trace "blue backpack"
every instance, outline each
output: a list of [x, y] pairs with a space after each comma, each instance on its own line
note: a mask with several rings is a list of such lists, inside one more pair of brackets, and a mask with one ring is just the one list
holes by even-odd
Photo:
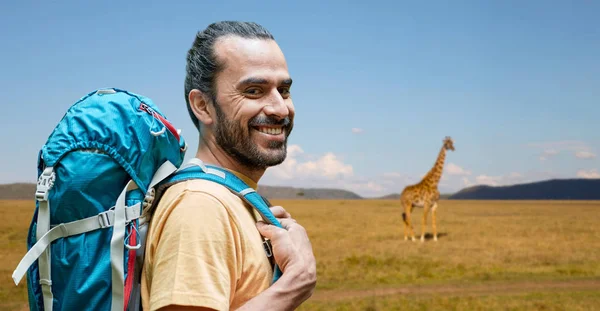
[[[38, 181], [35, 195], [36, 206], [28, 232], [27, 243], [28, 251], [16, 268], [12, 276], [16, 286], [26, 274], [30, 310], [141, 310], [140, 287], [148, 214], [168, 187], [178, 182], [195, 178], [203, 178], [222, 184], [259, 211], [264, 221], [282, 227], [270, 211], [268, 201], [227, 170], [214, 166], [205, 165], [196, 158], [183, 165], [187, 145], [184, 139], [149, 98], [120, 89], [110, 88], [96, 90], [83, 97], [71, 106], [50, 135], [38, 156]], [[273, 283], [282, 275], [280, 269], [275, 265]], [[269, 244], [265, 239], [267, 256], [271, 256]]]

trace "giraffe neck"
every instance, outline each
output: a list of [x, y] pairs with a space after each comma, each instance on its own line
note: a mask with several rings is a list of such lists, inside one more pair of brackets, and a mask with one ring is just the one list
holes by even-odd
[[445, 159], [446, 151], [444, 147], [442, 147], [440, 151], [434, 166], [433, 167], [427, 175], [426, 177], [426, 181], [429, 185], [433, 186], [437, 186], [441, 177], [443, 170]]

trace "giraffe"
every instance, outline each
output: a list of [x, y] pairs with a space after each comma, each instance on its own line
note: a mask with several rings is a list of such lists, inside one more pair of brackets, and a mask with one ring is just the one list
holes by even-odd
[[421, 236], [421, 242], [424, 242], [425, 230], [427, 215], [431, 209], [432, 216], [432, 226], [434, 241], [437, 241], [436, 212], [440, 195], [438, 188], [438, 184], [442, 174], [446, 154], [446, 150], [455, 150], [453, 141], [450, 137], [446, 137], [443, 141], [443, 145], [440, 151], [434, 166], [431, 169], [422, 179], [419, 183], [406, 186], [401, 193], [400, 200], [404, 210], [402, 215], [404, 223], [404, 239], [408, 241], [408, 230], [410, 233], [412, 241], [415, 241], [414, 231], [411, 222], [411, 213], [414, 207], [424, 207], [423, 214]]

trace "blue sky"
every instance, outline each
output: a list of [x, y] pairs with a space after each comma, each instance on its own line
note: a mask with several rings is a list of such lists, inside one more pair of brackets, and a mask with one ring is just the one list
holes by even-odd
[[193, 156], [197, 143], [196, 131], [187, 114], [183, 93], [185, 55], [198, 31], [217, 20], [246, 20], [260, 23], [272, 31], [285, 55], [294, 83], [292, 94], [296, 108], [296, 125], [290, 140], [289, 160], [267, 172], [260, 184], [344, 188], [368, 197], [398, 192], [406, 185], [416, 181], [432, 167], [445, 135], [454, 138], [456, 151], [448, 154], [440, 191], [451, 192], [473, 184], [501, 185], [553, 178], [600, 178], [600, 105], [600, 19], [600, 2], [586, 1], [454, 1], [441, 2], [389, 1], [266, 2], [150, 1], [106, 2], [94, 4], [73, 1], [0, 3], [0, 83], [3, 120], [0, 124], [0, 183], [36, 181], [36, 154], [67, 108], [84, 94], [101, 87], [116, 86], [151, 97], [174, 124], [179, 127], [191, 147], [188, 157]]

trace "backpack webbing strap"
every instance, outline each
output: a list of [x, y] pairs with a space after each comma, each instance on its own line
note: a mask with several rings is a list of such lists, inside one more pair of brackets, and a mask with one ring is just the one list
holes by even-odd
[[239, 178], [232, 173], [220, 168], [208, 165], [197, 165], [195, 163], [202, 162], [198, 159], [194, 158], [189, 161], [189, 163], [194, 163], [195, 165], [185, 165], [176, 172], [178, 173], [174, 177], [170, 179], [169, 184], [189, 179], [200, 178], [218, 183], [224, 186], [256, 209], [264, 220], [268, 223], [278, 227], [282, 227], [278, 220], [274, 216], [260, 195]]
[[[36, 238], [38, 241], [50, 230], [50, 203], [48, 199], [48, 193], [54, 184], [55, 175], [52, 167], [47, 167], [43, 171], [38, 180], [35, 196], [38, 202], [38, 209], [36, 233]], [[52, 311], [53, 307], [53, 296], [51, 288], [52, 284], [51, 275], [50, 249], [45, 248], [39, 259], [39, 275], [43, 298], [44, 306], [44, 311]]]
[[123, 248], [124, 242], [126, 220], [125, 219], [125, 202], [126, 194], [128, 191], [137, 189], [137, 186], [133, 180], [130, 180], [119, 196], [116, 202], [114, 212], [114, 219], [113, 232], [110, 244], [110, 255], [112, 287], [112, 299], [111, 310], [124, 310], [124, 268], [123, 264], [124, 260], [124, 252]]
[[[126, 224], [141, 217], [141, 202], [130, 207], [125, 207], [125, 200], [127, 192], [138, 188], [134, 181], [130, 180], [118, 198], [114, 207], [97, 215], [71, 222], [57, 225], [50, 229], [48, 192], [53, 185], [54, 175], [52, 168], [45, 169], [39, 179], [35, 198], [39, 201], [37, 233], [37, 241], [21, 260], [12, 275], [13, 280], [17, 286], [29, 268], [35, 261], [39, 259], [40, 281], [42, 287], [44, 302], [44, 311], [51, 311], [53, 298], [51, 290], [49, 248], [52, 242], [58, 239], [108, 227], [113, 227], [113, 234], [110, 247], [112, 273], [112, 310], [122, 311], [124, 307], [124, 269], [123, 265], [124, 249], [123, 249]], [[153, 187], [178, 169], [171, 162], [167, 161], [156, 170], [149, 188]]]
[[[48, 247], [52, 242], [58, 239], [96, 230], [114, 226], [114, 212], [112, 209], [94, 216], [67, 223], [60, 224], [55, 226], [46, 233], [37, 241], [23, 258], [13, 272], [12, 277], [17, 286], [27, 270], [41, 255]], [[126, 224], [140, 217], [141, 211], [141, 204], [139, 203], [127, 208], [126, 209]]]
[[[171, 185], [177, 182], [196, 178], [200, 178], [218, 183], [224, 186], [239, 197], [248, 204], [258, 211], [264, 221], [281, 228], [281, 224], [273, 215], [263, 197], [234, 174], [224, 169], [214, 166], [204, 164], [200, 159], [192, 158], [177, 171], [176, 175], [169, 180], [168, 185]], [[273, 283], [279, 279], [282, 273], [278, 265], [275, 264], [273, 279]], [[267, 252], [267, 256], [272, 255]]]
[[[130, 180], [116, 201], [114, 212], [114, 220], [113, 233], [110, 246], [111, 256], [110, 258], [112, 270], [112, 298], [111, 311], [122, 311], [124, 308], [124, 268], [123, 264], [124, 260], [124, 241], [126, 221], [125, 203], [126, 193], [137, 188], [137, 186], [133, 180]], [[178, 169], [176, 166], [167, 160], [157, 169], [147, 189], [151, 189], [157, 184], [169, 176]]]

